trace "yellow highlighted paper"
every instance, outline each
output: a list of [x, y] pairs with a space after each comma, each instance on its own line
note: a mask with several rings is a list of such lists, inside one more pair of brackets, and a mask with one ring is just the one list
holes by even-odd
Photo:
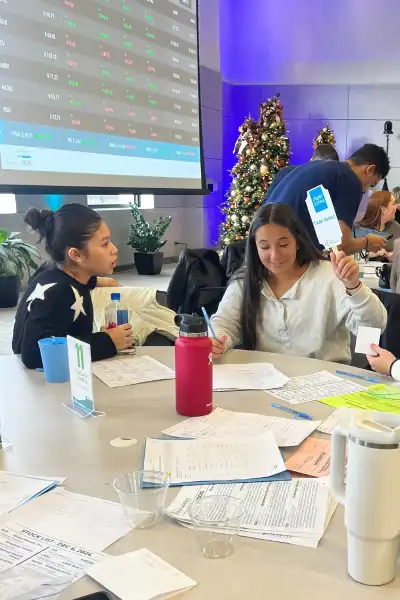
[[323, 398], [319, 401], [335, 408], [344, 407], [372, 411], [387, 412], [400, 414], [400, 390], [395, 388], [390, 387], [383, 384], [379, 384], [370, 387], [363, 392], [359, 392], [327, 398]]

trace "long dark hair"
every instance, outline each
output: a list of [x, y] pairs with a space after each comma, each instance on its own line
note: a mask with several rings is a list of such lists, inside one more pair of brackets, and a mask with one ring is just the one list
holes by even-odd
[[30, 208], [24, 217], [24, 220], [31, 228], [39, 233], [40, 241], [45, 240], [45, 247], [47, 252], [54, 262], [62, 264], [65, 260], [67, 252], [69, 248], [75, 248], [82, 251], [85, 247], [87, 242], [100, 226], [102, 219], [98, 213], [86, 206], [76, 203], [64, 204], [60, 209], [55, 212], [45, 209], [39, 210], [35, 208]]
[[268, 224], [274, 224], [287, 228], [296, 241], [297, 246], [296, 261], [300, 267], [324, 259], [322, 253], [315, 248], [307, 231], [295, 212], [289, 206], [279, 203], [271, 203], [263, 206], [256, 212], [250, 226], [245, 253], [245, 265], [233, 276], [233, 280], [243, 279], [243, 297], [241, 315], [242, 344], [246, 350], [255, 350], [257, 341], [257, 322], [260, 317], [260, 304], [263, 281], [268, 278], [268, 272], [260, 261], [255, 239], [256, 231], [261, 227]]

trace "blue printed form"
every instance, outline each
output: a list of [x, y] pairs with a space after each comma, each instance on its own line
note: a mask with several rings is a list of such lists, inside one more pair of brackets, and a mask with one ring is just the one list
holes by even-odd
[[329, 191], [321, 185], [312, 189], [307, 192], [306, 204], [316, 233], [319, 242], [325, 249], [329, 249], [341, 244], [342, 238], [342, 234]]

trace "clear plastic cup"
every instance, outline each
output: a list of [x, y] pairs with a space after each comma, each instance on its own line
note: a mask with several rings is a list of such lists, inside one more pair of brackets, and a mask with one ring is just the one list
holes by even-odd
[[155, 471], [135, 471], [137, 472], [122, 473], [115, 479], [113, 485], [119, 497], [123, 510], [128, 521], [132, 528], [137, 529], [141, 529], [153, 527], [163, 518], [164, 514], [166, 495], [170, 482], [170, 478], [166, 473]]
[[245, 504], [240, 500], [231, 496], [206, 496], [191, 503], [188, 510], [191, 521], [196, 530], [198, 544], [202, 555], [209, 558], [223, 558], [231, 555], [234, 551], [234, 547], [241, 522], [245, 512]]

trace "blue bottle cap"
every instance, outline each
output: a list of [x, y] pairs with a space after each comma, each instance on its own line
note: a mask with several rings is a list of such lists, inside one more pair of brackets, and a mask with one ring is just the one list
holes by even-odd
[[111, 293], [111, 301], [120, 301], [120, 293]]

